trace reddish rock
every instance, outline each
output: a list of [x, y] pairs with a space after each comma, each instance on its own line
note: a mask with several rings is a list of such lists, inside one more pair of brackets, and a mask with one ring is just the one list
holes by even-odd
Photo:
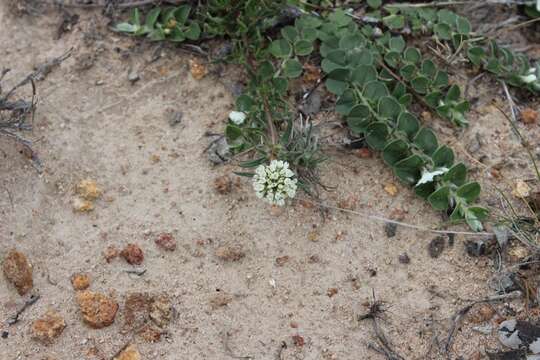
[[84, 321], [92, 328], [102, 328], [111, 325], [114, 321], [118, 308], [118, 304], [111, 298], [103, 294], [86, 290], [78, 293], [77, 296], [77, 301]]
[[140, 354], [138, 350], [135, 345], [130, 345], [126, 347], [120, 352], [120, 353], [113, 358], [113, 360], [140, 360], [142, 359]]
[[216, 250], [215, 255], [222, 260], [227, 261], [238, 261], [244, 257], [245, 257], [245, 253], [240, 245], [223, 245]]
[[124, 306], [124, 326], [125, 330], [135, 330], [140, 328], [146, 324], [149, 320], [149, 316], [151, 303], [152, 299], [148, 294], [144, 293], [130, 293], [126, 298]]
[[120, 255], [130, 264], [135, 265], [139, 265], [143, 262], [144, 258], [144, 256], [143, 252], [140, 247], [134, 244], [129, 244], [121, 251]]
[[76, 273], [78, 274], [74, 274], [71, 278], [71, 282], [74, 289], [75, 290], [83, 290], [87, 289], [90, 285], [90, 279], [89, 275], [80, 273]]
[[298, 347], [300, 347], [304, 346], [305, 342], [304, 338], [302, 336], [298, 335], [293, 335], [292, 337], [294, 345]]
[[41, 342], [45, 344], [51, 344], [56, 337], [60, 336], [66, 326], [65, 322], [61, 315], [56, 312], [52, 310], [49, 310], [39, 319], [33, 322], [31, 329], [32, 337], [36, 340]]
[[22, 296], [29, 292], [33, 288], [32, 267], [28, 260], [24, 254], [15, 250], [11, 250], [7, 255], [3, 262], [3, 272], [8, 281], [13, 284], [17, 291]]
[[107, 263], [109, 263], [115, 258], [119, 256], [119, 250], [114, 246], [111, 245], [107, 247], [103, 253], [104, 258], [106, 259]]
[[156, 245], [157, 245], [165, 250], [169, 251], [173, 251], [177, 248], [177, 243], [172, 234], [168, 233], [163, 233], [159, 235], [158, 236], [155, 241]]
[[228, 175], [224, 175], [214, 179], [214, 187], [217, 193], [222, 194], [222, 195], [229, 194], [232, 190], [232, 185], [233, 185], [232, 181]]

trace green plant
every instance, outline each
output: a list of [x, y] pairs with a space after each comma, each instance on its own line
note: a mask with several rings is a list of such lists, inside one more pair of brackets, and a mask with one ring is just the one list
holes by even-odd
[[201, 34], [201, 30], [198, 23], [189, 19], [191, 7], [187, 5], [171, 8], [166, 8], [156, 7], [146, 14], [143, 24], [141, 21], [141, 16], [140, 11], [136, 8], [133, 12], [130, 21], [116, 24], [116, 30], [137, 36], [145, 36], [155, 41], [164, 40], [169, 40], [177, 42], [182, 42], [186, 40], [198, 40]]

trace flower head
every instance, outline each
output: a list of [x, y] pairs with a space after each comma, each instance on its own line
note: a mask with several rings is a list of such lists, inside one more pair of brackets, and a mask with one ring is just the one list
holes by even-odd
[[253, 180], [253, 187], [258, 197], [267, 201], [272, 204], [283, 206], [287, 198], [292, 198], [295, 196], [297, 188], [297, 180], [293, 171], [289, 169], [289, 165], [287, 161], [274, 160], [273, 159], [269, 165], [261, 165], [256, 168]]
[[235, 111], [231, 111], [229, 115], [229, 118], [233, 123], [237, 125], [241, 125], [245, 120], [246, 118], [246, 114], [243, 112]]

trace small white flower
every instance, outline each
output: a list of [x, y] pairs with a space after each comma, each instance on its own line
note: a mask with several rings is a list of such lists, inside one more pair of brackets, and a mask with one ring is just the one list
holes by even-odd
[[522, 76], [520, 78], [523, 82], [527, 84], [535, 82], [537, 79], [536, 75], [534, 74], [528, 74], [530, 75]]
[[229, 115], [229, 118], [234, 124], [239, 125], [243, 124], [247, 116], [244, 112], [235, 111], [231, 111]]
[[297, 180], [293, 171], [290, 170], [288, 162], [273, 159], [269, 165], [261, 165], [255, 170], [255, 174], [253, 177], [253, 187], [256, 193], [256, 196], [278, 206], [284, 206], [286, 198], [292, 198], [296, 195], [297, 187]]
[[435, 176], [441, 175], [446, 173], [449, 169], [445, 167], [441, 167], [435, 169], [431, 171], [426, 170], [428, 169], [423, 169], [421, 179], [417, 182], [416, 186], [418, 186], [427, 183], [432, 182]]

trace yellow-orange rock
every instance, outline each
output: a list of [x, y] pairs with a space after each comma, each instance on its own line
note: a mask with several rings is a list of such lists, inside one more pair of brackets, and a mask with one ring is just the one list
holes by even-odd
[[116, 301], [110, 297], [100, 293], [85, 290], [77, 294], [77, 300], [84, 322], [93, 328], [102, 328], [111, 325], [114, 321], [118, 309], [118, 305]]

